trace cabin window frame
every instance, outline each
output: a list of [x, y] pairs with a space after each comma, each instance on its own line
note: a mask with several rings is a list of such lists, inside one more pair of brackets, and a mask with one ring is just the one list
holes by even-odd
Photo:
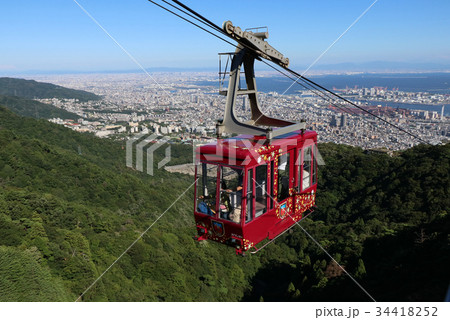
[[[220, 164], [216, 163], [204, 162], [200, 162], [196, 167], [196, 176], [197, 182], [196, 180], [195, 208], [198, 213], [207, 215], [211, 217], [217, 217], [217, 208], [218, 200], [217, 185], [218, 173]], [[204, 196], [207, 191], [209, 194], [208, 187], [208, 176], [206, 172], [205, 176], [205, 168], [207, 172], [207, 169], [208, 165], [215, 166], [216, 173], [215, 178], [210, 177], [210, 180], [215, 180], [214, 185], [215, 193], [214, 202], [213, 206], [208, 204], [208, 202], [203, 200], [200, 202], [200, 196], [204, 197], [208, 197], [208, 195]], [[201, 202], [204, 202], [210, 210], [210, 213], [206, 212], [202, 212], [199, 208]]]
[[[268, 190], [267, 192], [268, 184], [268, 176], [269, 164], [267, 163], [263, 163], [253, 168], [255, 169], [254, 177], [255, 187], [254, 189], [255, 191], [254, 217], [255, 219], [260, 217], [268, 212]], [[263, 176], [264, 174], [264, 179], [260, 181], [257, 174], [258, 172], [258, 168], [262, 168], [265, 167], [265, 170], [262, 171]], [[262, 189], [261, 192], [262, 196], [261, 194], [262, 201], [258, 201], [258, 189]], [[257, 205], [258, 204], [256, 203], [264, 205], [262, 209], [257, 211], [256, 209]]]
[[[244, 205], [243, 201], [244, 199], [243, 194], [244, 196], [245, 167], [241, 166], [219, 164], [217, 180], [216, 179], [218, 193], [217, 194], [217, 200], [218, 205], [216, 205], [217, 211], [215, 217], [223, 221], [231, 222], [237, 224], [241, 224]], [[228, 168], [236, 171], [241, 169], [242, 178], [241, 185], [242, 189], [228, 193], [226, 190], [222, 189], [223, 172], [223, 168]], [[223, 192], [228, 199], [232, 208], [233, 208], [231, 212], [228, 212], [229, 215], [228, 218], [224, 218], [221, 214], [221, 205], [225, 205], [222, 202], [222, 194]], [[233, 196], [236, 196], [236, 201], [232, 200]], [[240, 202], [239, 204], [238, 197], [240, 193]], [[233, 216], [237, 214], [239, 216]], [[238, 183], [239, 186], [239, 180]]]
[[274, 191], [275, 173], [275, 161], [273, 160], [271, 161], [270, 162], [270, 180], [269, 187], [270, 192], [269, 206], [269, 210], [273, 210], [274, 209], [275, 197]]
[[254, 168], [248, 168], [245, 173], [245, 187], [244, 192], [245, 192], [244, 215], [244, 221], [246, 225], [254, 220], [254, 205], [255, 198], [253, 194], [254, 186]]
[[[314, 155], [315, 144], [310, 144], [302, 147], [299, 151], [299, 159], [301, 156], [301, 164], [299, 167], [299, 172], [297, 176], [299, 180], [298, 184], [298, 188], [299, 192], [303, 192], [310, 188], [317, 183], [317, 171], [317, 167]], [[308, 175], [307, 180], [305, 177], [305, 173], [309, 174]], [[315, 174], [316, 176], [313, 181], [313, 174]], [[307, 185], [305, 184], [306, 180], [308, 183]]]
[[[279, 158], [278, 167], [275, 169], [278, 170], [277, 183], [278, 190], [276, 200], [277, 203], [280, 203], [284, 201], [289, 198], [289, 191], [291, 187], [292, 177], [291, 175], [293, 168], [292, 169], [293, 154], [292, 150], [287, 150], [287, 151], [281, 154], [280, 154]], [[280, 161], [283, 156], [287, 156], [286, 165], [285, 170], [284, 168], [284, 173], [287, 173], [287, 190], [283, 190], [282, 181], [283, 178], [286, 178], [286, 174], [280, 174], [280, 165], [281, 167]], [[285, 191], [284, 192], [285, 197], [281, 198], [281, 191]]]
[[312, 153], [312, 158], [313, 156], [312, 163], [313, 167], [312, 168], [312, 177], [311, 186], [313, 186], [317, 184], [318, 178], [318, 170], [317, 157], [318, 149], [316, 144], [312, 145], [313, 150]]

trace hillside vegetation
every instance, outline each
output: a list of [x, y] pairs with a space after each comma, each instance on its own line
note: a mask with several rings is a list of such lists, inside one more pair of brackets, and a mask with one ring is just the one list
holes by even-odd
[[[66, 295], [73, 301], [147, 228], [193, 183], [192, 178], [156, 169], [153, 177], [125, 168], [125, 151], [120, 143], [98, 139], [88, 134], [78, 134], [68, 129], [44, 121], [18, 117], [1, 107], [0, 116], [0, 246], [5, 249], [12, 247], [22, 251], [34, 250], [37, 263], [44, 269], [50, 269], [53, 280], [63, 284]], [[103, 301], [235, 301], [240, 299], [248, 286], [248, 274], [255, 273], [258, 265], [257, 259], [244, 259], [235, 256], [233, 250], [211, 243], [198, 244], [192, 239], [195, 229], [192, 213], [192, 187], [113, 268], [84, 296], [84, 300]], [[176, 158], [179, 153], [191, 156], [189, 147], [173, 145], [172, 155]], [[0, 297], [0, 300], [10, 300], [24, 290], [35, 290], [24, 282], [18, 293]], [[11, 268], [5, 268], [1, 277], [13, 277]], [[77, 152], [79, 146], [83, 154]]]
[[[300, 228], [296, 227], [256, 255], [236, 256], [233, 249], [215, 243], [194, 241], [193, 196], [192, 177], [154, 169], [155, 175], [150, 176], [125, 167], [125, 143], [98, 139], [90, 134], [81, 134], [45, 121], [18, 116], [0, 106], [0, 301], [74, 301], [144, 231], [161, 216], [157, 223], [83, 296], [82, 301], [309, 301], [370, 300]], [[323, 144], [318, 147], [327, 165], [321, 168], [316, 212], [299, 224], [316, 240], [379, 301], [441, 301], [448, 286], [449, 244], [449, 171], [450, 146], [418, 146], [396, 156], [366, 154], [361, 149], [341, 145]], [[188, 161], [193, 157], [189, 146], [171, 145], [174, 164]], [[188, 191], [165, 213], [166, 209], [189, 187]], [[157, 157], [163, 158], [165, 150], [158, 150]]]
[[0, 95], [14, 96], [31, 99], [46, 99], [50, 98], [69, 99], [78, 99], [79, 101], [100, 100], [101, 97], [89, 92], [67, 88], [49, 83], [39, 82], [32, 80], [28, 80], [16, 78], [2, 77], [0, 79]]
[[53, 118], [70, 119], [77, 119], [80, 117], [78, 115], [56, 107], [52, 105], [47, 104], [36, 101], [14, 96], [8, 96], [0, 95], [0, 105], [6, 106], [10, 110], [18, 115], [28, 117], [49, 119]]
[[[319, 144], [319, 149], [326, 162], [325, 166], [319, 169], [319, 183], [317, 199], [317, 208], [312, 218], [301, 222], [302, 227], [362, 285], [374, 299], [381, 301], [443, 301], [449, 282], [448, 267], [450, 263], [450, 198], [449, 194], [450, 146], [418, 146], [408, 150], [395, 157], [376, 154], [369, 154], [358, 148], [331, 144]], [[267, 301], [291, 300], [296, 301], [372, 301], [298, 226], [292, 232], [263, 253], [260, 260], [263, 266], [252, 280], [252, 291], [245, 299], [254, 300], [261, 296]]]

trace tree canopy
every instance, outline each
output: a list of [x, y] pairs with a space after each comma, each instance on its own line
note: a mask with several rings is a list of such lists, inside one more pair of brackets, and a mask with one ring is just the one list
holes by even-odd
[[0, 77], [0, 95], [13, 96], [31, 99], [49, 99], [53, 98], [64, 99], [78, 99], [79, 101], [100, 100], [101, 97], [92, 93], [80, 90], [71, 89], [49, 83], [39, 82], [32, 80], [28, 80], [16, 78]]
[[[322, 144], [318, 147], [327, 165], [320, 168], [316, 212], [301, 222], [302, 227], [332, 255], [336, 261], [331, 260], [300, 228], [295, 227], [256, 255], [236, 256], [233, 249], [213, 242], [196, 242], [193, 238], [196, 232], [193, 214], [193, 189], [189, 190], [83, 297], [82, 301], [341, 301], [369, 299], [341, 269], [340, 264], [379, 301], [442, 301], [448, 284], [449, 246], [449, 172], [450, 146], [418, 146], [394, 156], [367, 153], [358, 148], [333, 144]], [[155, 169], [153, 177], [125, 167], [125, 142], [99, 139], [91, 134], [82, 134], [46, 121], [18, 116], [0, 106], [0, 301], [41, 301], [74, 300], [128, 248], [194, 181], [190, 176]], [[172, 152], [178, 163], [191, 161], [192, 154], [188, 146], [172, 144]], [[164, 150], [158, 150], [157, 156], [162, 160]]]

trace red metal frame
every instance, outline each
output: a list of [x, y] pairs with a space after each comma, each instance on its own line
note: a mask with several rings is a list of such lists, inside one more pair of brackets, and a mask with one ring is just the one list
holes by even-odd
[[[304, 156], [302, 150], [299, 162], [299, 151], [311, 145], [315, 148], [317, 147], [317, 133], [313, 131], [296, 131], [271, 141], [267, 142], [264, 137], [243, 135], [230, 139], [219, 140], [218, 142], [202, 146], [196, 149], [198, 163], [204, 163], [217, 164], [222, 166], [239, 167], [245, 169], [242, 194], [242, 206], [240, 223], [219, 218], [220, 186], [220, 168], [217, 173], [216, 194], [216, 215], [212, 216], [197, 211], [197, 182], [195, 188], [195, 196], [194, 213], [200, 240], [208, 239], [236, 247], [236, 254], [242, 254], [266, 238], [272, 239], [290, 227], [296, 222], [302, 219], [304, 212], [314, 206], [317, 187], [317, 178], [313, 185], [313, 170], [312, 166], [316, 166], [316, 160], [312, 157], [316, 154], [311, 150], [310, 186], [306, 189], [301, 191], [303, 175], [303, 166]], [[255, 218], [255, 195], [256, 187], [254, 178], [257, 166], [267, 163], [267, 172], [266, 193], [270, 195], [273, 188], [274, 202], [273, 209], [270, 209], [270, 196], [266, 197], [266, 212]], [[280, 155], [290, 152], [289, 181], [289, 196], [278, 204], [276, 200], [278, 195], [278, 160]], [[252, 168], [252, 175], [253, 193], [252, 218], [250, 222], [245, 221], [247, 206], [247, 184], [248, 174]], [[274, 166], [274, 182], [271, 186], [271, 164], [273, 160]], [[196, 170], [196, 179], [200, 175]], [[300, 176], [298, 170], [302, 170]], [[315, 172], [317, 176], [317, 166]]]

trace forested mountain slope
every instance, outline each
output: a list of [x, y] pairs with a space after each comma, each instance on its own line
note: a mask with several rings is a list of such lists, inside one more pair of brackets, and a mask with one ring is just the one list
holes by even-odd
[[[448, 267], [450, 263], [450, 214], [449, 178], [450, 166], [450, 145], [440, 146], [418, 146], [393, 157], [365, 152], [361, 149], [342, 145], [322, 144], [319, 149], [327, 164], [319, 169], [319, 185], [317, 199], [317, 208], [312, 218], [301, 222], [304, 229], [352, 275], [378, 301], [443, 301], [449, 282]], [[326, 301], [372, 300], [353, 282], [342, 271], [298, 226], [291, 233], [263, 253], [260, 260], [263, 266], [252, 280], [253, 291], [246, 298], [250, 300], [263, 296], [265, 300]]]
[[[149, 226], [192, 184], [192, 177], [156, 170], [153, 177], [126, 168], [124, 144], [98, 139], [88, 134], [79, 134], [63, 127], [45, 121], [19, 117], [0, 107], [0, 247], [11, 260], [0, 265], [0, 278], [13, 279], [15, 270], [11, 266], [31, 257], [35, 258], [34, 265], [51, 275], [49, 285], [54, 282], [62, 285], [65, 294], [56, 296], [30, 285], [38, 280], [17, 283], [16, 293], [1, 293], [0, 300], [74, 300]], [[250, 276], [255, 273], [259, 265], [256, 258], [244, 259], [236, 257], [233, 250], [211, 243], [198, 244], [192, 239], [195, 229], [192, 213], [192, 187], [128, 253], [84, 296], [84, 300], [135, 301], [235, 301], [241, 299], [248, 286]], [[176, 160], [180, 153], [188, 160], [192, 155], [189, 147], [172, 145], [172, 154]], [[21, 297], [21, 292], [29, 290], [31, 294]]]
[[18, 115], [22, 116], [31, 117], [39, 119], [41, 118], [48, 119], [56, 118], [77, 120], [80, 118], [77, 114], [69, 112], [63, 109], [56, 107], [52, 105], [43, 103], [36, 101], [14, 96], [10, 96], [0, 95], [0, 105], [6, 106], [10, 110]]
[[39, 82], [32, 80], [28, 80], [16, 78], [0, 77], [0, 95], [14, 96], [31, 99], [48, 99], [52, 98], [67, 99], [77, 99], [81, 101], [100, 100], [101, 97], [92, 93], [80, 90], [71, 89], [49, 83]]
[[[145, 230], [193, 183], [192, 177], [155, 170], [154, 177], [126, 168], [124, 143], [97, 138], [90, 134], [80, 134], [46, 121], [20, 117], [0, 106], [0, 301], [41, 301], [74, 300]], [[327, 164], [319, 170], [320, 178], [316, 212], [300, 224], [378, 300], [421, 301], [442, 300], [448, 285], [449, 245], [449, 146], [419, 146], [395, 156], [366, 154], [360, 149], [341, 145], [323, 144], [318, 147]], [[316, 300], [370, 300], [323, 252], [300, 228], [296, 227], [256, 255], [236, 256], [233, 249], [209, 242], [196, 243], [192, 238], [195, 234], [191, 188], [83, 297], [83, 301], [217, 301], [262, 300], [267, 301]], [[174, 163], [192, 160], [190, 146], [171, 145]], [[159, 150], [158, 156], [162, 158], [164, 150]]]

